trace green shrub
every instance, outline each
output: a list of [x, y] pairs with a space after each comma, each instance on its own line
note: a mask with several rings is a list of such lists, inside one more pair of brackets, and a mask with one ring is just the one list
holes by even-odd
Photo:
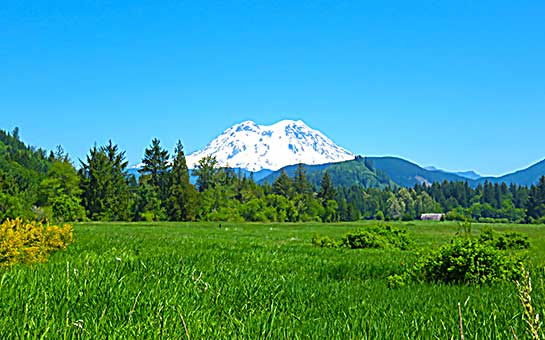
[[398, 248], [404, 250], [408, 249], [412, 245], [412, 241], [407, 233], [406, 229], [396, 228], [389, 225], [379, 225], [364, 230], [360, 230], [352, 233], [348, 233], [343, 237], [342, 242], [345, 246], [353, 249], [362, 248]]
[[381, 224], [382, 225], [375, 226], [361, 230], [347, 233], [341, 240], [337, 241], [329, 237], [316, 235], [312, 240], [312, 243], [317, 246], [324, 247], [347, 247], [352, 249], [371, 248], [398, 248], [404, 250], [409, 249], [413, 243], [406, 230]]
[[528, 235], [520, 232], [505, 232], [503, 233], [494, 231], [492, 228], [484, 228], [479, 237], [479, 241], [490, 245], [497, 249], [502, 250], [518, 250], [527, 249], [530, 247], [530, 243], [528, 240]]
[[325, 236], [315, 235], [312, 240], [312, 242], [315, 246], [327, 248], [334, 248], [339, 247], [339, 242], [338, 242], [331, 238], [327, 236]]
[[[413, 280], [423, 282], [463, 284], [481, 284], [502, 281], [512, 281], [520, 278], [522, 262], [519, 258], [505, 254], [489, 244], [470, 239], [456, 238], [451, 243], [444, 245], [425, 256], [421, 256], [413, 266], [402, 276], [404, 281]], [[400, 279], [396, 277], [388, 279], [399, 285]]]
[[352, 249], [367, 248], [387, 248], [388, 244], [387, 240], [384, 236], [372, 231], [364, 230], [362, 231], [358, 231], [351, 233], [346, 234], [341, 241], [341, 244]]

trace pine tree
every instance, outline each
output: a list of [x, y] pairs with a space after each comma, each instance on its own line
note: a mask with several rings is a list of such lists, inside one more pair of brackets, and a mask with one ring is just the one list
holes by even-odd
[[108, 145], [100, 147], [94, 146], [90, 151], [86, 158], [86, 162], [81, 161], [81, 167], [78, 173], [80, 177], [80, 187], [82, 191], [82, 203], [86, 210], [88, 217], [95, 220], [124, 220], [128, 219], [129, 194], [128, 179], [126, 168], [128, 164], [125, 160], [125, 152], [119, 151], [118, 146], [113, 144], [111, 140]]
[[322, 203], [322, 204], [326, 204], [328, 200], [335, 200], [336, 196], [336, 190], [331, 181], [331, 178], [328, 171], [326, 170], [323, 175], [320, 185], [320, 190], [317, 196], [321, 199]]
[[303, 195], [303, 196], [308, 195], [312, 193], [312, 188], [307, 178], [306, 172], [304, 166], [300, 162], [297, 166], [296, 172], [294, 180], [294, 186], [297, 193]]
[[545, 176], [542, 176], [538, 184], [534, 185], [530, 188], [530, 193], [528, 198], [527, 207], [527, 214], [530, 219], [537, 220], [542, 219], [545, 215]]
[[198, 193], [196, 189], [190, 182], [190, 178], [183, 147], [180, 140], [177, 142], [174, 153], [174, 157], [171, 175], [171, 184], [169, 190], [168, 209], [169, 219], [175, 221], [185, 221], [196, 219], [198, 199]]
[[279, 176], [274, 182], [272, 187], [273, 191], [274, 194], [282, 196], [287, 198], [291, 198], [293, 195], [293, 184], [292, 180], [288, 177], [287, 173], [283, 170], [282, 170]]
[[207, 156], [199, 160], [198, 164], [193, 171], [193, 175], [197, 177], [197, 187], [199, 192], [203, 192], [210, 188], [211, 188], [218, 184], [218, 176], [217, 161], [215, 157], [211, 156]]
[[158, 139], [154, 138], [150, 147], [145, 150], [145, 154], [143, 160], [142, 159], [143, 167], [138, 171], [142, 174], [141, 181], [146, 181], [157, 190], [160, 200], [164, 201], [168, 198], [169, 176], [169, 156], [168, 151], [162, 148]]

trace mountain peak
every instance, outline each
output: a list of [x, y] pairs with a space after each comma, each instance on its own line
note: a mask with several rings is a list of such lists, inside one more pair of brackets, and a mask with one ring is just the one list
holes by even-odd
[[319, 131], [313, 129], [300, 120], [283, 120], [271, 125], [259, 125], [252, 121], [245, 121], [229, 128], [207, 145], [204, 149], [193, 153], [187, 157], [188, 166], [193, 169], [204, 156], [214, 156], [222, 167], [242, 168], [251, 171], [257, 171], [265, 169], [272, 170], [277, 170], [285, 166], [301, 163], [310, 165], [336, 162], [353, 159], [354, 155], [343, 148], [338, 146], [327, 137]]

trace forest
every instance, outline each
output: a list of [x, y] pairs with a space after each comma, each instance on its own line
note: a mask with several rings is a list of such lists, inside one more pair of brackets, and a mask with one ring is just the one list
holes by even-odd
[[124, 151], [114, 143], [92, 146], [85, 158], [75, 165], [60, 145], [54, 152], [30, 146], [21, 141], [18, 127], [11, 132], [0, 131], [0, 221], [10, 218], [47, 219], [53, 221], [210, 221], [301, 222], [310, 221], [323, 222], [354, 221], [365, 219], [410, 221], [419, 218], [422, 213], [444, 213], [446, 219], [486, 222], [545, 223], [545, 177], [530, 187], [486, 182], [473, 188], [466, 182], [445, 182], [408, 188], [391, 185], [383, 188], [335, 185], [326, 170], [317, 186], [310, 184], [303, 166], [298, 166], [294, 176], [290, 177], [284, 172], [271, 184], [256, 184], [252, 177], [243, 175], [231, 169], [219, 168], [214, 158], [203, 158], [195, 169], [191, 170], [187, 167], [183, 145], [179, 141], [171, 154], [156, 138], [145, 150], [138, 176], [130, 173]]

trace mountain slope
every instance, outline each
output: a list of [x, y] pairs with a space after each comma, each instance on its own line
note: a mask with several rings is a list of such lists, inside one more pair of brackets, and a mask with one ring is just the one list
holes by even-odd
[[451, 181], [471, 181], [463, 177], [456, 174], [433, 170], [428, 170], [418, 165], [403, 159], [395, 157], [367, 157], [368, 162], [372, 164], [374, 168], [383, 172], [394, 182], [400, 186], [411, 187], [417, 184], [430, 184], [434, 182], [442, 182], [446, 180]]
[[477, 173], [476, 172], [471, 170], [467, 171], [448, 171], [436, 168], [437, 167], [431, 166], [425, 166], [427, 167], [423, 167], [423, 169], [431, 171], [438, 171], [446, 173], [454, 174], [471, 180], [477, 180], [482, 177], [482, 176]]
[[512, 183], [524, 186], [530, 186], [538, 183], [540, 178], [545, 175], [545, 159], [541, 161], [524, 169], [503, 176], [497, 177], [486, 177], [478, 179], [478, 183], [483, 183], [487, 181], [494, 183], [500, 183], [504, 182], [508, 184]]
[[[366, 187], [376, 187], [381, 188], [389, 185], [396, 186], [388, 177], [381, 176], [371, 170], [366, 166], [363, 158], [357, 157], [355, 160], [333, 163], [317, 165], [303, 165], [309, 181], [313, 186], [318, 187], [325, 171], [328, 171], [332, 181], [335, 185], [340, 186], [349, 187], [355, 185], [360, 185]], [[260, 181], [257, 181], [261, 184], [266, 183], [272, 184], [284, 170], [289, 177], [294, 177], [297, 169], [298, 165], [290, 165], [272, 173]]]
[[285, 166], [301, 163], [313, 165], [344, 161], [355, 158], [352, 153], [337, 145], [322, 133], [309, 127], [301, 121], [284, 120], [269, 126], [258, 125], [250, 120], [236, 125], [226, 130], [219, 136], [212, 141], [202, 150], [193, 153], [187, 156], [188, 167], [193, 168], [197, 165], [199, 160], [206, 156], [215, 156], [220, 167], [238, 168], [256, 172], [264, 169], [277, 170]]
[[[450, 173], [439, 171], [427, 170], [415, 164], [400, 158], [394, 157], [362, 157], [358, 156], [355, 160], [331, 164], [326, 164], [314, 166], [305, 166], [309, 180], [312, 184], [317, 185], [320, 181], [325, 170], [329, 171], [333, 184], [340, 186], [344, 186], [361, 185], [365, 187], [383, 187], [387, 185], [394, 186], [412, 187], [416, 184], [430, 184], [434, 182], [453, 181], [464, 181], [473, 182], [466, 178]], [[291, 178], [295, 174], [296, 164], [279, 170], [264, 178], [261, 182], [272, 183], [279, 175], [283, 169]]]

